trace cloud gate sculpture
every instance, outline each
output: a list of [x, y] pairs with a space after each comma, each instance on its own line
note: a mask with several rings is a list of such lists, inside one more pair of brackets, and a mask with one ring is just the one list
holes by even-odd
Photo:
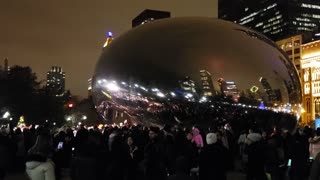
[[104, 48], [101, 56], [96, 66], [92, 82], [94, 100], [98, 113], [109, 123], [118, 123], [126, 121], [133, 123], [151, 124], [180, 123], [211, 121], [221, 118], [225, 119], [236, 112], [241, 108], [246, 109], [241, 114], [259, 111], [266, 111], [291, 113], [298, 112], [299, 104], [301, 100], [301, 93], [299, 77], [293, 64], [281, 50], [270, 40], [261, 34], [242, 26], [229, 22], [213, 18], [186, 17], [159, 20], [136, 27], [114, 40], [111, 44]]

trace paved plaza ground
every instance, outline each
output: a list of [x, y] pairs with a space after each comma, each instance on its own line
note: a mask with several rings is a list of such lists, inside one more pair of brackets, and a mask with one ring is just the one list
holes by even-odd
[[[18, 174], [10, 174], [7, 178], [6, 176], [5, 180], [29, 180], [26, 175], [27, 174], [20, 173]], [[230, 172], [232, 173], [228, 173], [228, 177], [227, 180], [245, 180], [245, 176], [246, 177], [244, 174], [236, 172]], [[62, 180], [71, 180], [71, 178], [69, 177], [66, 177], [62, 178]]]

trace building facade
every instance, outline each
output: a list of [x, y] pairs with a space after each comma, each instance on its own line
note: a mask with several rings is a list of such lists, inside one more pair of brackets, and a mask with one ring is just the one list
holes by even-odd
[[211, 73], [206, 70], [200, 70], [200, 74], [201, 82], [202, 94], [200, 95], [205, 96], [213, 96], [215, 95], [215, 91], [212, 79]]
[[303, 106], [304, 112], [302, 116], [305, 123], [309, 123], [314, 120], [320, 117], [320, 41], [316, 41], [301, 45], [301, 74], [303, 98]]
[[57, 66], [52, 66], [50, 70], [48, 71], [47, 76], [47, 83], [46, 85], [48, 93], [49, 93], [52, 95], [59, 96], [63, 96], [65, 91], [65, 72], [63, 72], [62, 68]]
[[299, 77], [301, 77], [301, 66], [300, 62], [301, 58], [301, 46], [303, 43], [303, 39], [302, 35], [296, 35], [288, 38], [277, 41], [276, 44], [287, 54], [289, 58], [294, 64], [296, 68], [299, 73]]
[[[297, 1], [295, 0], [265, 0], [261, 1], [245, 0], [227, 0], [231, 3], [222, 3], [223, 0], [219, 0], [220, 5], [218, 10], [219, 18], [234, 22], [248, 27], [262, 33], [271, 39], [275, 41], [289, 37], [293, 35], [300, 34], [305, 34], [311, 37], [315, 36], [319, 32], [318, 27], [320, 23], [320, 1], [304, 0]], [[234, 7], [236, 3], [238, 10], [234, 11], [229, 11], [227, 10], [230, 6]]]
[[142, 12], [136, 17], [132, 20], [132, 28], [158, 19], [169, 18], [171, 17], [171, 13], [166, 11], [163, 11], [155, 10], [146, 9]]

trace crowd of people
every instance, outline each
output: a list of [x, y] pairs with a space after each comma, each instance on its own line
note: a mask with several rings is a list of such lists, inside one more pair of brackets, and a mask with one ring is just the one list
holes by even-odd
[[6, 174], [12, 172], [25, 172], [31, 180], [51, 180], [60, 179], [67, 173], [73, 180], [93, 179], [128, 180], [132, 179], [159, 180], [177, 180], [181, 179], [188, 180], [210, 180], [214, 179], [227, 180], [227, 171], [241, 171], [246, 174], [247, 180], [282, 180], [288, 178], [292, 180], [319, 179], [320, 173], [320, 129], [314, 130], [308, 127], [298, 128], [291, 132], [286, 129], [275, 128], [270, 132], [253, 126], [247, 130], [243, 130], [239, 135], [235, 133], [229, 123], [214, 123], [207, 128], [194, 126], [190, 129], [178, 125], [172, 126], [166, 125], [161, 128], [153, 126], [149, 127], [125, 125], [121, 127], [111, 126], [87, 128], [82, 125], [75, 129], [65, 126], [58, 129], [49, 128], [45, 126], [11, 130], [7, 128], [1, 128], [0, 135], [0, 179], [4, 179]]

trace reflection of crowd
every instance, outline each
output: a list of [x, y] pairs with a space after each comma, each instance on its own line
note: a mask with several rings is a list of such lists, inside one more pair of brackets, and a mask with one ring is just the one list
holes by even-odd
[[[83, 126], [73, 129], [69, 127], [63, 127], [59, 129], [51, 129], [44, 127], [30, 128], [11, 130], [2, 127], [0, 137], [0, 175], [2, 180], [6, 172], [26, 170], [28, 176], [32, 179], [59, 179], [63, 176], [69, 176], [73, 179], [107, 179], [122, 180], [136, 179], [157, 180], [198, 179], [202, 180], [217, 179], [226, 179], [227, 172], [238, 170], [247, 174], [247, 179], [265, 180], [269, 175], [272, 180], [284, 179], [288, 176], [292, 180], [299, 179], [303, 180], [310, 176], [311, 180], [319, 178], [320, 166], [320, 128], [315, 131], [307, 127], [289, 131], [283, 128], [277, 127], [270, 131], [258, 128], [254, 125], [238, 134], [234, 126], [230, 125], [228, 121], [222, 122], [217, 121], [207, 128], [194, 126], [190, 129], [180, 125], [166, 125], [162, 128], [155, 127], [131, 126], [127, 124], [121, 127], [113, 126], [106, 126], [101, 129], [95, 127], [89, 130]], [[309, 157], [313, 158], [313, 165], [311, 166]]]
[[222, 122], [229, 121], [233, 126], [237, 126], [237, 133], [244, 129], [256, 124], [260, 127], [267, 128], [270, 132], [274, 126], [280, 126], [292, 130], [296, 123], [296, 118], [289, 114], [273, 112], [274, 111], [261, 110], [257, 108], [251, 108], [239, 106], [224, 102], [201, 103], [193, 102], [162, 100], [164, 101], [131, 101], [123, 99], [115, 99], [102, 102], [97, 111], [105, 117], [114, 110], [127, 113], [128, 114], [136, 119], [140, 120], [140, 123], [145, 124], [151, 123], [158, 124], [168, 124], [173, 125], [179, 123], [188, 126], [195, 124], [202, 126], [208, 126], [217, 121]]

